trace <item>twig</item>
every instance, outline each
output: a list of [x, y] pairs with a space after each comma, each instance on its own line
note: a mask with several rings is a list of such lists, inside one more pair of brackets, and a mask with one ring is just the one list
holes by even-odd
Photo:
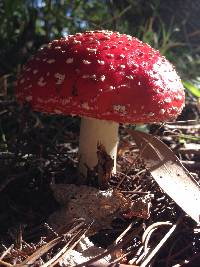
[[153, 250], [147, 257], [140, 266], [140, 267], [144, 267], [147, 266], [148, 262], [149, 263], [159, 250], [164, 244], [174, 231], [176, 229], [177, 225], [173, 225], [175, 226], [172, 226], [170, 230], [168, 232], [158, 244]]
[[109, 263], [103, 263], [99, 261], [97, 261], [93, 263], [90, 265], [86, 265], [89, 267], [140, 267], [136, 265], [131, 265], [131, 266], [126, 264], [112, 263], [113, 264]]
[[138, 191], [132, 190], [134, 191], [129, 190], [131, 191], [119, 191], [122, 193], [135, 194], [137, 194], [141, 195], [139, 194], [145, 195], [149, 195], [153, 197], [154, 195], [149, 192], [151, 191], [144, 191], [146, 192]]
[[10, 254], [11, 249], [15, 246], [14, 245], [13, 243], [9, 248], [4, 251], [0, 257], [0, 262], [9, 252]]
[[158, 222], [149, 226], [145, 231], [142, 236], [142, 242], [144, 245], [142, 246], [142, 250], [144, 250], [142, 254], [139, 253], [140, 256], [136, 258], [135, 256], [132, 260], [129, 260], [130, 265], [131, 264], [134, 263], [139, 264], [142, 260], [148, 253], [149, 251], [148, 244], [152, 234], [157, 228], [161, 226], [172, 225], [172, 223], [168, 222]]
[[199, 124], [195, 123], [197, 124], [187, 125], [176, 125], [178, 124], [172, 125], [168, 125], [170, 124], [165, 125], [166, 128], [170, 129], [189, 130], [200, 129], [200, 124]]
[[[44, 254], [46, 253], [52, 248], [60, 242], [68, 235], [69, 235], [69, 232], [66, 233], [68, 234], [64, 234], [58, 237], [57, 237], [49, 242], [38, 249], [30, 256], [24, 260], [21, 264], [17, 265], [19, 267], [24, 267], [24, 266], [33, 264], [34, 262]], [[62, 252], [63, 254], [63, 251], [76, 236], [82, 231], [81, 227], [83, 226], [83, 222], [81, 222], [75, 227], [70, 231], [72, 231], [78, 227], [78, 225], [80, 229], [79, 230], [71, 240], [67, 241], [67, 243], [63, 249]], [[60, 254], [58, 255], [58, 254], [44, 265], [45, 266], [49, 266], [49, 264], [48, 264], [50, 261], [55, 262], [56, 258], [55, 257], [57, 256], [61, 257], [60, 256]]]
[[133, 230], [133, 232], [124, 240], [106, 250], [102, 254], [98, 255], [95, 257], [89, 260], [88, 261], [77, 265], [76, 267], [80, 267], [89, 266], [95, 262], [101, 259], [115, 251], [116, 249], [120, 248], [124, 245], [131, 241], [132, 237], [136, 235], [142, 230], [142, 226], [141, 226], [138, 228]]
[[126, 177], [127, 178], [132, 180], [135, 179], [137, 177], [139, 177], [139, 175], [147, 171], [146, 170], [146, 169], [142, 170], [141, 170], [132, 177], [129, 176], [121, 172], [117, 172], [123, 175], [124, 176], [118, 183], [116, 187], [117, 188], [119, 188], [121, 184], [122, 184]]
[[141, 254], [144, 249], [144, 248], [142, 245], [137, 251], [135, 255], [133, 256], [135, 257], [130, 260], [129, 261], [128, 263], [132, 265], [133, 263], [137, 263], [136, 262], [140, 257]]
[[119, 242], [132, 227], [134, 225], [132, 224], [133, 223], [129, 224], [127, 228], [120, 234], [114, 242], [114, 244], [118, 244]]
[[[59, 261], [60, 260], [74, 248], [80, 241], [87, 231], [89, 229], [84, 230], [84, 233], [81, 228], [78, 233], [68, 242], [66, 244], [54, 257], [40, 267], [52, 267], [56, 265]], [[72, 243], [72, 241], [78, 236], [80, 237], [69, 247], [70, 243]]]
[[179, 224], [181, 219], [183, 218], [181, 217], [180, 217], [176, 224], [172, 226], [168, 232], [156, 246], [152, 251], [146, 258], [142, 263], [140, 266], [140, 267], [144, 267], [148, 265], [148, 264], [153, 258], [159, 250], [164, 244], [167, 240], [172, 234], [175, 230], [176, 229], [178, 224]]
[[195, 120], [186, 120], [182, 121], [176, 121], [175, 123], [173, 122], [168, 122], [167, 121], [166, 126], [171, 125], [175, 126], [176, 125], [196, 125], [197, 123], [197, 121]]
[[155, 230], [159, 227], [164, 225], [168, 225], [170, 226], [173, 224], [170, 222], [158, 222], [154, 223], [147, 228], [143, 234], [142, 239], [142, 243], [144, 243], [147, 237], [151, 231], [152, 230], [154, 229]]

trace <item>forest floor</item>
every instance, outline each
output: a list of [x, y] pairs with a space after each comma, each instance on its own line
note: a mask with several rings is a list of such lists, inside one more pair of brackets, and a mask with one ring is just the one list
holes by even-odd
[[[0, 266], [55, 266], [61, 257], [74, 247], [89, 226], [83, 223], [78, 222], [74, 225], [67, 225], [64, 232], [56, 233], [50, 230], [47, 221], [50, 214], [59, 209], [59, 205], [54, 198], [51, 188], [51, 183], [78, 184], [77, 166], [78, 162], [79, 117], [50, 116], [33, 112], [27, 107], [21, 108], [12, 97], [6, 97], [0, 98]], [[115, 255], [115, 261], [122, 265], [162, 267], [179, 266], [199, 266], [200, 258], [200, 228], [158, 185], [140, 157], [138, 148], [126, 130], [134, 126], [125, 127], [120, 126], [120, 140], [118, 154], [118, 173], [112, 176], [109, 183], [109, 187], [116, 188], [132, 201], [139, 205], [143, 205], [141, 214], [130, 216], [120, 216], [114, 219], [109, 229], [103, 229], [91, 236], [90, 240], [97, 246], [104, 248], [104, 253]], [[162, 125], [149, 125], [144, 128], [157, 137], [171, 148], [196, 181], [200, 183], [200, 115], [196, 99], [191, 96], [187, 96], [186, 106], [183, 112], [176, 122], [166, 123]], [[98, 187], [96, 174], [91, 172], [92, 179], [86, 180], [87, 185]], [[108, 266], [97, 261], [101, 256], [95, 261], [91, 262], [86, 266]], [[52, 258], [59, 254], [62, 249], [64, 249], [56, 261], [51, 262]], [[122, 233], [121, 242], [115, 242]], [[166, 240], [162, 239], [167, 235]]]

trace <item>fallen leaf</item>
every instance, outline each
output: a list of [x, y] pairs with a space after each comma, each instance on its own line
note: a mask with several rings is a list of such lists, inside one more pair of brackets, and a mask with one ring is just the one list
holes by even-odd
[[124, 213], [123, 212], [123, 217], [126, 218], [130, 219], [135, 216], [140, 218], [147, 219], [151, 216], [150, 215], [151, 199], [148, 194], [147, 196], [141, 197], [133, 201], [130, 209]]
[[63, 206], [52, 214], [51, 214], [48, 220], [48, 224], [57, 232], [64, 224], [71, 223], [76, 219], [83, 218], [85, 222], [89, 224], [93, 221], [93, 223], [90, 229], [87, 233], [87, 235], [91, 235], [97, 232], [102, 229], [107, 229], [111, 228], [111, 224], [114, 219], [120, 214], [124, 212], [131, 207], [131, 200], [125, 197], [120, 191], [111, 189], [105, 190], [100, 190], [96, 188], [84, 185], [77, 186], [73, 184], [52, 184], [51, 186], [55, 199]]
[[199, 186], [193, 177], [181, 163], [177, 157], [171, 149], [160, 140], [152, 135], [146, 133], [135, 131], [129, 130], [129, 134], [133, 137], [140, 150], [142, 159], [143, 158], [147, 168], [151, 173], [152, 176], [163, 190], [185, 211], [188, 215], [198, 223], [200, 222], [200, 188]]
[[104, 146], [103, 145], [99, 143], [97, 146], [97, 154], [98, 162], [97, 166], [98, 178], [98, 182], [99, 186], [103, 189], [106, 188], [111, 177], [112, 171], [114, 165], [114, 161], [107, 153]]

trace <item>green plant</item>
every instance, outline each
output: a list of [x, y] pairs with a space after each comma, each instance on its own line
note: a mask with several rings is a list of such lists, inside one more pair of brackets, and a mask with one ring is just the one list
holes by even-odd
[[195, 85], [195, 84], [189, 81], [185, 81], [183, 80], [182, 82], [185, 88], [193, 95], [198, 98], [200, 98], [200, 89], [196, 86]]

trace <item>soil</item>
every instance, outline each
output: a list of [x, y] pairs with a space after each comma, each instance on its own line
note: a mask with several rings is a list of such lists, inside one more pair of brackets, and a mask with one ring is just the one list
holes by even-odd
[[[77, 172], [78, 156], [78, 140], [80, 119], [76, 117], [68, 117], [42, 114], [32, 111], [28, 106], [20, 107], [13, 97], [6, 96], [0, 98], [0, 258], [2, 266], [14, 266], [28, 257], [46, 242], [56, 237], [49, 230], [47, 223], [48, 217], [59, 208], [51, 190], [51, 183], [80, 184], [80, 180]], [[128, 253], [124, 260], [119, 260], [120, 263], [137, 265], [143, 262], [138, 260], [143, 251], [142, 236], [148, 227], [158, 223], [158, 230], [149, 235], [148, 248], [150, 253], [169, 230], [169, 225], [160, 226], [159, 222], [170, 222], [174, 224], [178, 222], [177, 228], [164, 244], [160, 248], [147, 266], [199, 266], [200, 256], [200, 229], [193, 220], [182, 211], [180, 207], [161, 190], [145, 166], [142, 159], [138, 157], [138, 149], [127, 133], [126, 129], [135, 127], [130, 125], [120, 127], [120, 141], [118, 155], [118, 164], [121, 171], [112, 176], [107, 187], [117, 187], [134, 201], [141, 201], [148, 191], [151, 196], [151, 206], [148, 218], [133, 216], [123, 216], [123, 214], [113, 221], [111, 229], [103, 229], [90, 238], [94, 243], [104, 248], [110, 247], [118, 236], [132, 223], [132, 227], [137, 231], [133, 237], [121, 246], [120, 255]], [[185, 109], [176, 122], [162, 125], [148, 125], [145, 129], [158, 137], [172, 149], [199, 183], [200, 171], [199, 151], [200, 116], [196, 100], [193, 96], [188, 95]], [[95, 171], [91, 171], [90, 177], [83, 183], [98, 188], [97, 175]], [[60, 249], [59, 244], [56, 249], [52, 249], [41, 257], [43, 263], [55, 255]], [[185, 144], [197, 145], [192, 151], [185, 149]], [[41, 262], [36, 261], [30, 266], [42, 266]], [[6, 250], [8, 255], [1, 257]]]

